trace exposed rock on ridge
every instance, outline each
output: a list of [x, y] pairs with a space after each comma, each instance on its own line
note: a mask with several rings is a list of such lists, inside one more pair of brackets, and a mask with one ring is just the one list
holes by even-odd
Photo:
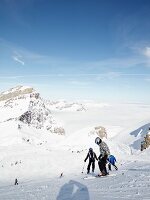
[[12, 88], [6, 92], [2, 92], [0, 95], [0, 101], [4, 101], [9, 99], [14, 98], [21, 95], [30, 94], [36, 91], [32, 88], [30, 87], [18, 86], [14, 88]]

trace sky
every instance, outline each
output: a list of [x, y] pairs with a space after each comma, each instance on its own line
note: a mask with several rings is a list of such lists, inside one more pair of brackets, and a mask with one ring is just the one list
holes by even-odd
[[150, 103], [150, 20], [150, 0], [0, 0], [0, 92], [19, 85], [27, 85], [33, 87], [40, 92], [43, 97], [49, 99], [88, 100], [93, 100], [105, 102], [121, 102]]

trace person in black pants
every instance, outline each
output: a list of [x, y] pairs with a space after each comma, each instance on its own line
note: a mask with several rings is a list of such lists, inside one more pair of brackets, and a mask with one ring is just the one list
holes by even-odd
[[95, 168], [95, 159], [98, 160], [96, 155], [92, 148], [90, 148], [88, 153], [84, 161], [85, 163], [86, 161], [89, 157], [89, 163], [87, 167], [87, 174], [90, 173], [90, 168], [92, 164], [92, 172], [94, 172]]
[[104, 176], [108, 174], [107, 171], [106, 167], [107, 161], [108, 156], [110, 155], [110, 151], [109, 148], [105, 142], [103, 141], [98, 137], [95, 139], [95, 143], [99, 146], [100, 152], [100, 156], [98, 158], [98, 163], [101, 174], [100, 177], [101, 175]]
[[104, 176], [108, 175], [107, 168], [106, 170], [107, 159], [108, 157], [106, 153], [103, 157], [101, 154], [98, 158], [98, 164], [101, 174], [100, 176]]

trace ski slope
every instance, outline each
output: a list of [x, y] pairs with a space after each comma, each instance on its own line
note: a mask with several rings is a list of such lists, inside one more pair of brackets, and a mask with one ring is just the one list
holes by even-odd
[[8, 182], [1, 184], [0, 191], [0, 199], [8, 200], [9, 199], [15, 200], [18, 199], [23, 199], [42, 200], [40, 199], [48, 200], [53, 199], [60, 200], [67, 199], [80, 200], [109, 199], [115, 200], [116, 199], [120, 200], [121, 199], [127, 200], [128, 199], [149, 200], [149, 192], [150, 176], [149, 174], [150, 170], [148, 162], [133, 161], [127, 163], [120, 167], [119, 171], [112, 173], [116, 173], [115, 177], [98, 178], [90, 180], [84, 180], [83, 178], [85, 175], [78, 172], [68, 175], [64, 175], [64, 177], [60, 178], [57, 176], [54, 177], [48, 176], [44, 178], [37, 177], [37, 179], [28, 179], [20, 180], [18, 185], [14, 186]]
[[[50, 132], [44, 128], [37, 129], [33, 126], [29, 126], [23, 123], [21, 129], [18, 129], [18, 117], [28, 109], [30, 98], [23, 98], [11, 103], [12, 107], [8, 106], [4, 108], [4, 102], [0, 102], [0, 193], [0, 200], [10, 199], [30, 200], [39, 200], [43, 199], [48, 200], [66, 200], [71, 199], [75, 200], [116, 199], [135, 199], [140, 200], [149, 199], [150, 175], [150, 162], [149, 158], [150, 148], [142, 152], [139, 149], [140, 143], [147, 131], [150, 124], [150, 106], [137, 104], [114, 104], [110, 105], [103, 103], [86, 102], [84, 106], [86, 109], [79, 111], [67, 107], [67, 110], [61, 110], [55, 109], [51, 111], [52, 117], [64, 127], [65, 134], [61, 135]], [[103, 126], [106, 128], [108, 137], [104, 139], [111, 151], [117, 158], [118, 172], [113, 169], [112, 173], [117, 175], [113, 177], [98, 178], [89, 180], [82, 179], [86, 176], [87, 162], [84, 168], [84, 173], [81, 173], [84, 165], [84, 160], [89, 148], [92, 147], [98, 156], [100, 148], [93, 142], [97, 136], [95, 133], [91, 134], [95, 126]], [[99, 173], [97, 162], [96, 164], [95, 174]], [[13, 185], [17, 177], [19, 185]], [[61, 173], [64, 176], [60, 177]], [[69, 105], [75, 105], [74, 103]]]

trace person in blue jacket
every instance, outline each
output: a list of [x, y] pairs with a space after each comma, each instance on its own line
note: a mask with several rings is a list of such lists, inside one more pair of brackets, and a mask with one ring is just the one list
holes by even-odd
[[118, 169], [118, 167], [114, 164], [117, 162], [115, 156], [114, 155], [110, 155], [107, 160], [108, 160], [109, 164], [108, 162], [108, 169], [111, 170], [111, 166], [112, 164], [117, 171]]

